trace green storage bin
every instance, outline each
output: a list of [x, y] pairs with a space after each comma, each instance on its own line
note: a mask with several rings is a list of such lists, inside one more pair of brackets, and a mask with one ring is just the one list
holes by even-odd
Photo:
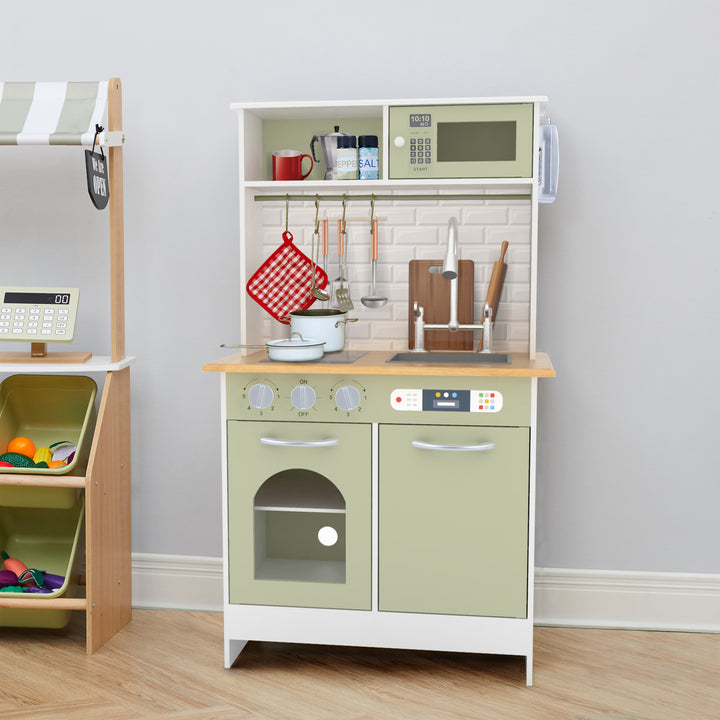
[[29, 567], [66, 577], [63, 586], [54, 592], [41, 594], [23, 593], [22, 597], [38, 603], [38, 609], [22, 608], [0, 608], [0, 627], [64, 628], [69, 623], [71, 610], [53, 609], [51, 599], [67, 595], [74, 598], [84, 556], [83, 528], [84, 512], [84, 499], [81, 495], [71, 509], [6, 507], [0, 507], [0, 548]]
[[[16, 436], [28, 437], [37, 447], [48, 446], [62, 440], [77, 444], [77, 450], [72, 462], [60, 468], [0, 468], [2, 474], [60, 475], [74, 472], [85, 473], [96, 421], [95, 400], [98, 387], [92, 378], [83, 376], [41, 375], [12, 375], [0, 383], [0, 454], [6, 451], [9, 442]], [[37, 487], [17, 485], [0, 485], [0, 506], [71, 508], [75, 503], [79, 491], [72, 488]]]

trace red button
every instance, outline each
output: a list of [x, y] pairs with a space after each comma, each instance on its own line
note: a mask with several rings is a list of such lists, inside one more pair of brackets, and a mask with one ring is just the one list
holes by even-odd
[[399, 397], [395, 397], [397, 398], [395, 399], [397, 403], [400, 403], [402, 400], [402, 398], [398, 396]]

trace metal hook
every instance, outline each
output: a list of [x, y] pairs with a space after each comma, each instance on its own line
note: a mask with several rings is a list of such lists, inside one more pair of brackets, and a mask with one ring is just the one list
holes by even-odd
[[347, 197], [344, 192], [342, 203], [343, 207], [342, 222], [342, 234], [345, 235], [346, 233], [346, 207]]
[[289, 224], [289, 208], [290, 198], [289, 194], [286, 194], [286, 204], [285, 225], [285, 232], [288, 232], [289, 228], [288, 226]]
[[320, 195], [316, 194], [315, 205], [315, 211], [316, 209], [315, 217], [315, 221], [314, 234], [319, 236], [319, 196]]
[[370, 228], [371, 236], [373, 231], [374, 215], [375, 197], [374, 192], [371, 196], [371, 209], [370, 224]]

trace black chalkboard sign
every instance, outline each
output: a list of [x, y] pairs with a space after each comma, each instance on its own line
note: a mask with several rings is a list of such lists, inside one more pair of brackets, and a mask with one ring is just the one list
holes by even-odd
[[[85, 150], [85, 157], [87, 184], [89, 194], [94, 206], [100, 210], [104, 209], [107, 205], [109, 200], [109, 184], [108, 177], [107, 160], [101, 148], [101, 153], [95, 153], [94, 150]], [[95, 139], [102, 130], [100, 126], [96, 126], [96, 130]], [[93, 149], [95, 144], [94, 140]]]

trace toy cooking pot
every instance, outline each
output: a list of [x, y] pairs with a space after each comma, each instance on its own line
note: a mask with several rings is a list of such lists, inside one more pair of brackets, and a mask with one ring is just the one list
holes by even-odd
[[289, 338], [273, 340], [261, 345], [236, 345], [224, 344], [220, 347], [245, 348], [266, 348], [269, 359], [282, 362], [305, 362], [320, 359], [324, 353], [325, 340], [305, 338], [297, 332], [292, 332]]
[[347, 318], [347, 312], [335, 309], [308, 309], [295, 311], [281, 319], [289, 318], [291, 332], [298, 333], [303, 336], [309, 336], [325, 342], [324, 352], [333, 352], [343, 350], [345, 342], [345, 324], [352, 322], [357, 322], [358, 318]]

